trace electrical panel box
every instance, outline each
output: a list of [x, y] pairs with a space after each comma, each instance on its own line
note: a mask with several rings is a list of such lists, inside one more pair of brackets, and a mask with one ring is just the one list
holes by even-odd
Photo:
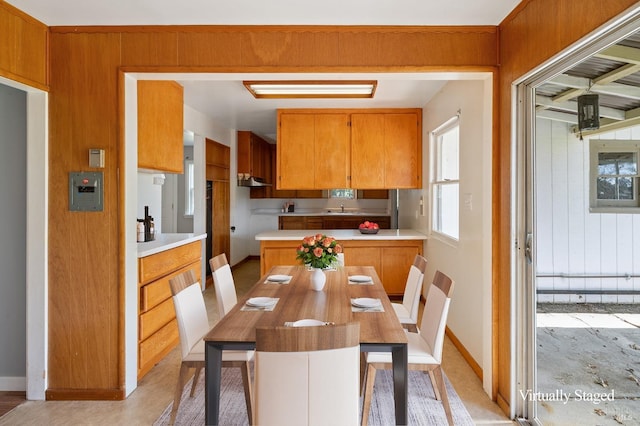
[[103, 172], [71, 172], [69, 175], [69, 211], [103, 211]]

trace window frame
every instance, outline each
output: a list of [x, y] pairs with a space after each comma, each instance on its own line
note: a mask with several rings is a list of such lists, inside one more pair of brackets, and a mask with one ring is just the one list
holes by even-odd
[[195, 168], [193, 160], [185, 160], [184, 167], [185, 196], [184, 203], [184, 218], [192, 218], [194, 214], [195, 208]]
[[[614, 140], [590, 139], [589, 148], [589, 211], [595, 213], [640, 213], [640, 140]], [[635, 153], [636, 168], [636, 175], [605, 175], [608, 176], [624, 176], [633, 178], [634, 192], [634, 200], [613, 200], [609, 199], [601, 200], [597, 198], [597, 180], [601, 176], [598, 172], [599, 158], [599, 153], [615, 153], [617, 152], [631, 152]]]
[[[445, 122], [435, 129], [430, 132], [430, 146], [431, 172], [430, 187], [432, 208], [430, 210], [430, 234], [444, 241], [454, 245], [458, 243], [460, 238], [460, 122], [458, 114]], [[440, 179], [439, 176], [442, 168], [441, 147], [442, 137], [456, 127], [458, 131], [457, 146], [457, 179]], [[458, 196], [456, 200], [457, 214], [456, 235], [446, 232], [442, 230], [442, 204], [439, 197], [439, 189], [445, 187], [454, 185], [458, 188]]]

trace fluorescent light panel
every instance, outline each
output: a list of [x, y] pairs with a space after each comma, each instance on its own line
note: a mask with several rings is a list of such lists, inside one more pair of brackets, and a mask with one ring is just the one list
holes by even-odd
[[256, 98], [372, 98], [375, 92], [377, 81], [339, 81], [244, 81], [243, 83], [247, 89]]

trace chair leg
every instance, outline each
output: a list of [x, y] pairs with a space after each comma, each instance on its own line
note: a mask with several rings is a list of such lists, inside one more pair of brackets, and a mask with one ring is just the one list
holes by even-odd
[[367, 366], [366, 361], [366, 355], [363, 351], [360, 354], [360, 395], [362, 396], [364, 390], [365, 378], [366, 370]]
[[202, 367], [197, 367], [196, 366], [195, 371], [193, 378], [191, 390], [190, 395], [190, 397], [193, 397], [195, 392], [196, 386], [198, 382], [199, 376], [202, 369]]
[[170, 420], [170, 425], [174, 424], [177, 413], [181, 400], [185, 380], [189, 370], [189, 367], [182, 362], [181, 365], [178, 380], [174, 397], [173, 407], [172, 408]]
[[368, 364], [366, 374], [364, 385], [365, 390], [364, 391], [361, 426], [365, 426], [368, 424], [368, 420], [371, 404], [372, 395], [375, 381], [376, 372], [376, 368], [372, 364]]
[[443, 405], [448, 422], [449, 426], [453, 426], [454, 424], [447, 394], [446, 387], [443, 376], [441, 366], [437, 366], [433, 371], [434, 375], [437, 380], [440, 391], [441, 396]]
[[428, 371], [435, 397], [436, 400], [441, 400], [441, 397], [437, 381], [436, 380], [433, 369]]
[[253, 396], [251, 380], [250, 375], [250, 366], [249, 362], [244, 362], [239, 369], [241, 369], [244, 388], [245, 398], [249, 423], [253, 425]]

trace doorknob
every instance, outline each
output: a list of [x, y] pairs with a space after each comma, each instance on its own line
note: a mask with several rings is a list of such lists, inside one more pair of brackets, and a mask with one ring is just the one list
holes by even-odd
[[231, 228], [230, 226], [231, 232], [235, 232], [236, 228], [235, 226], [231, 226]]

